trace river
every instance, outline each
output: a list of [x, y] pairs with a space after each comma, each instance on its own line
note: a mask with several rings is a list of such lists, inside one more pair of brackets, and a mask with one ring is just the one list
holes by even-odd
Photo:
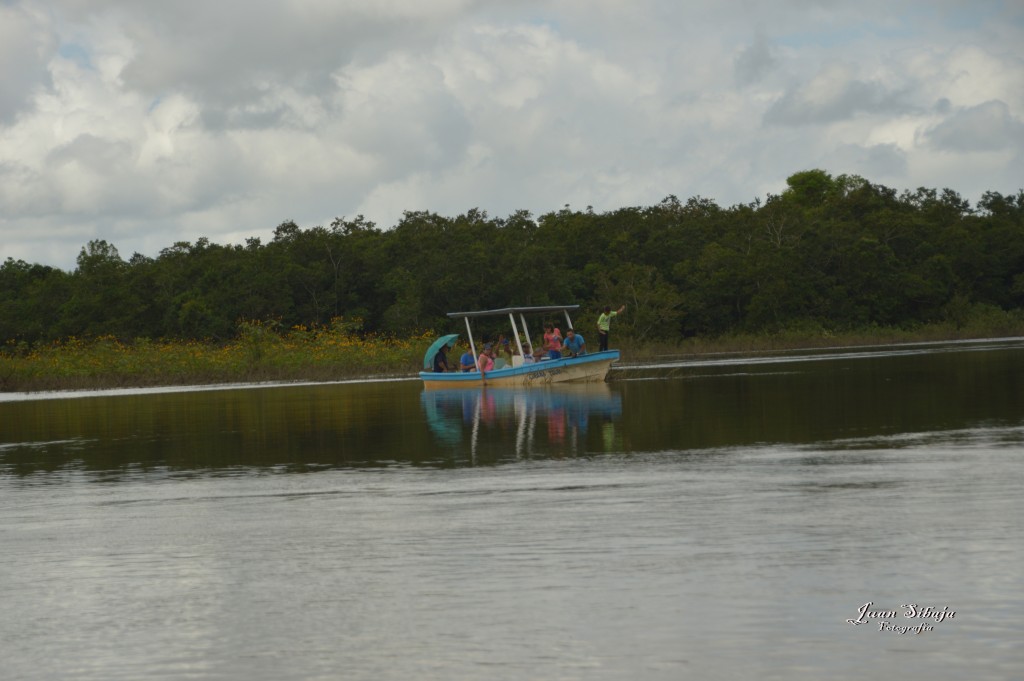
[[878, 676], [937, 679], [1020, 679], [1024, 659], [1024, 338], [972, 342], [662, 361], [618, 367], [607, 385], [549, 390], [424, 391], [415, 380], [0, 397], [0, 649], [4, 679], [438, 679], [859, 679]]

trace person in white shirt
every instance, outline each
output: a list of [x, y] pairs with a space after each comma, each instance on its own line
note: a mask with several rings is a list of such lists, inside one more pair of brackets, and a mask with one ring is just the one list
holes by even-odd
[[523, 351], [522, 364], [533, 364], [536, 360], [532, 352], [532, 346], [530, 343], [526, 343], [523, 347]]

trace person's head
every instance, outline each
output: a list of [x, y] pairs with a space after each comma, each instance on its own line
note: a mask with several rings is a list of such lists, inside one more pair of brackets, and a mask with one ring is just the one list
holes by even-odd
[[553, 330], [553, 324], [549, 322], [545, 323], [543, 328], [548, 332], [552, 332]]
[[605, 305], [607, 306], [604, 307], [604, 311], [606, 314], [610, 312], [611, 310], [610, 306]]
[[567, 330], [566, 335], [567, 333], [567, 338], [572, 338], [576, 335], [574, 329], [571, 328]]
[[488, 343], [484, 345], [483, 354], [488, 354], [489, 356], [492, 352], [492, 344]]

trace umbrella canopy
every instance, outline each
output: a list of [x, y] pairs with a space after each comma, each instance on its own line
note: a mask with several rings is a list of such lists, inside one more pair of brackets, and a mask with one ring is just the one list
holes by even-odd
[[432, 343], [424, 355], [423, 366], [424, 370], [429, 371], [433, 369], [433, 361], [435, 356], [442, 346], [446, 346], [450, 347], [454, 345], [460, 334], [450, 334], [441, 337]]

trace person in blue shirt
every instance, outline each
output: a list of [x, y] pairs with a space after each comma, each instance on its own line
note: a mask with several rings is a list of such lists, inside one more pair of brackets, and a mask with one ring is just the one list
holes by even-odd
[[573, 329], [568, 329], [562, 346], [566, 354], [571, 357], [575, 357], [586, 353], [585, 341], [582, 335], [576, 334]]
[[460, 357], [460, 367], [462, 372], [468, 372], [476, 370], [476, 362], [472, 353], [472, 351], [468, 350]]

